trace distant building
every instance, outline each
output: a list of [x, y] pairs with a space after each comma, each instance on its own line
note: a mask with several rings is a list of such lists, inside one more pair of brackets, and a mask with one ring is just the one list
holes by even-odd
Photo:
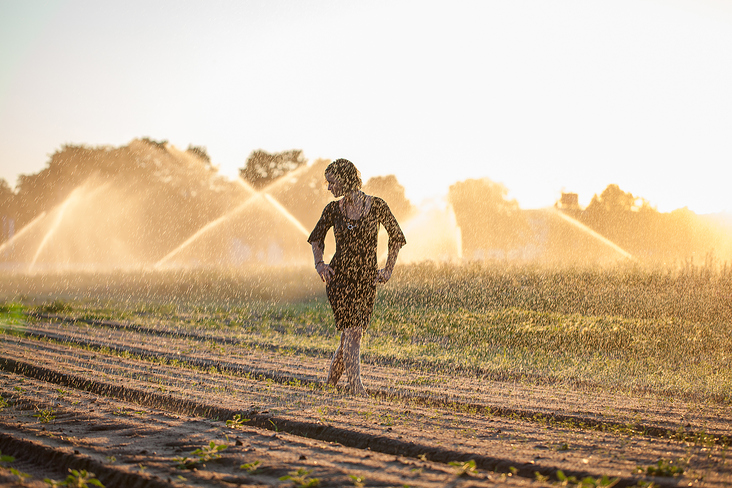
[[577, 193], [562, 193], [559, 203], [559, 208], [565, 210], [579, 210], [579, 202]]
[[579, 204], [578, 193], [568, 193], [562, 192], [560, 200], [556, 202], [555, 207], [563, 213], [575, 219], [580, 219], [582, 212], [582, 210]]

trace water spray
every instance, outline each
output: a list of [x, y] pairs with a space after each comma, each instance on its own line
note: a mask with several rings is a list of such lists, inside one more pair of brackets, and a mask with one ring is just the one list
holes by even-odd
[[630, 260], [635, 260], [635, 258], [628, 252], [613, 242], [601, 235], [575, 219], [554, 208], [550, 208], [549, 211], [554, 213], [573, 226], [579, 229], [615, 251], [622, 256]]
[[180, 245], [157, 262], [152, 268], [159, 269], [174, 257], [201, 237], [244, 210], [252, 204], [262, 199], [270, 204], [276, 211], [282, 215], [300, 232], [306, 237], [310, 234], [299, 221], [282, 205], [269, 192], [296, 176], [308, 168], [304, 166], [290, 173], [284, 175], [261, 190], [257, 191], [247, 182], [240, 177], [236, 179], [240, 185], [247, 190], [253, 193], [250, 197], [237, 207], [211, 222], [210, 222], [200, 229]]
[[0, 245], [0, 253], [4, 252], [6, 248], [11, 247], [14, 243], [17, 240], [23, 235], [36, 226], [40, 222], [41, 222], [46, 215], [45, 211], [39, 215], [34, 218], [31, 222], [26, 225], [10, 239], [6, 242]]
[[75, 188], [67, 199], [60, 207], [52, 225], [43, 238], [28, 268], [28, 273], [32, 272], [35, 265], [40, 255], [48, 242], [60, 225], [67, 209], [71, 203], [78, 199], [78, 193], [79, 187]]

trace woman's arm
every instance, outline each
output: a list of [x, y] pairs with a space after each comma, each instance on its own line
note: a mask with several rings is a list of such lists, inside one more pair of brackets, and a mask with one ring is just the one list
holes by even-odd
[[396, 245], [390, 245], [388, 255], [387, 261], [385, 267], [377, 272], [375, 284], [386, 283], [390, 278], [397, 260], [398, 254], [402, 246], [400, 242]]
[[325, 244], [324, 245], [325, 238], [329, 228], [333, 226], [332, 219], [332, 212], [333, 204], [331, 203], [325, 207], [321, 216], [313, 231], [307, 239], [311, 244], [313, 252], [316, 270], [323, 281], [328, 282], [335, 273], [333, 269], [328, 264], [324, 263], [323, 257]]
[[386, 283], [390, 278], [397, 260], [398, 254], [402, 246], [406, 245], [406, 240], [402, 231], [387, 204], [382, 199], [378, 199], [374, 202], [378, 205], [379, 219], [380, 223], [384, 226], [387, 231], [389, 237], [388, 244], [388, 257], [385, 267], [377, 272], [375, 283]]
[[324, 263], [323, 256], [324, 250], [324, 246], [323, 242], [319, 241], [314, 241], [311, 243], [313, 252], [315, 264], [315, 268], [321, 278], [321, 281], [328, 283], [334, 274], [334, 270], [328, 264]]

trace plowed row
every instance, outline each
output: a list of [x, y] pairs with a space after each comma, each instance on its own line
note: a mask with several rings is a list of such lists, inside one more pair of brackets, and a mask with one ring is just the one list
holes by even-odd
[[[492, 381], [468, 374], [448, 375], [390, 365], [364, 364], [364, 382], [372, 397], [356, 398], [322, 384], [328, 360], [323, 354], [238, 343], [222, 335], [205, 338], [101, 322], [53, 322], [45, 320], [26, 328], [23, 335], [0, 335], [1, 396], [9, 403], [0, 413], [0, 450], [32, 466], [34, 478], [61, 476], [69, 466], [93, 471], [109, 486], [154, 486], [191, 483], [215, 486], [293, 485], [293, 481], [278, 479], [305, 469], [307, 478], [319, 478], [321, 486], [349, 486], [364, 478], [366, 486], [481, 486], [501, 482], [521, 486], [545, 486], [558, 481], [558, 470], [577, 478], [618, 478], [618, 486], [634, 486], [640, 481], [666, 485], [724, 486], [732, 483], [732, 463], [727, 460], [726, 439], [732, 437], [732, 413], [727, 405], [683, 402], [669, 398], [554, 385], [537, 386], [536, 382]], [[212, 442], [228, 445], [220, 459], [196, 464], [194, 469], [180, 469], [174, 460]], [[685, 474], [679, 477], [647, 476], [636, 469], [656, 465], [660, 459], [663, 466], [683, 465]], [[478, 471], [460, 477], [461, 468], [448, 463], [474, 460]], [[235, 430], [225, 423], [237, 415], [246, 420]], [[258, 471], [239, 468], [259, 461]], [[21, 460], [23, 451], [36, 453]], [[53, 420], [40, 415], [52, 411]]]

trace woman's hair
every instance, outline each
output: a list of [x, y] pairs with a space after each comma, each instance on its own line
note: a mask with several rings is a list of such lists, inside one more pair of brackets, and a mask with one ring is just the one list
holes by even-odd
[[344, 159], [337, 159], [328, 165], [325, 170], [324, 174], [330, 174], [339, 180], [343, 185], [345, 190], [350, 191], [358, 190], [361, 188], [362, 184], [360, 173], [351, 161]]

